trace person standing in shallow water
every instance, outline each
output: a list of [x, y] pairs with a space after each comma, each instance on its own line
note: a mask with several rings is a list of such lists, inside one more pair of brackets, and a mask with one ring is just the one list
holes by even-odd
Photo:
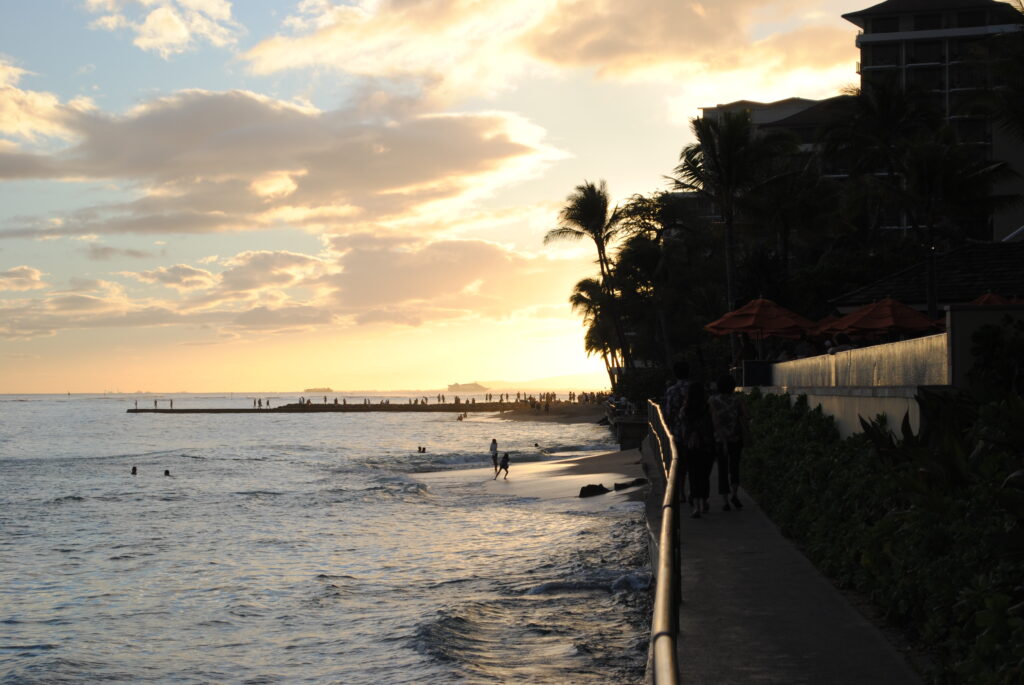
[[[499, 470], [498, 451], [498, 447], [496, 439], [492, 439], [489, 449], [491, 455], [493, 467], [494, 467], [495, 477], [497, 476]], [[460, 418], [461, 421], [461, 415]]]
[[508, 479], [509, 453], [505, 452], [502, 457], [499, 465], [496, 470], [494, 478], [496, 480], [499, 473], [502, 469], [505, 472], [504, 479]]

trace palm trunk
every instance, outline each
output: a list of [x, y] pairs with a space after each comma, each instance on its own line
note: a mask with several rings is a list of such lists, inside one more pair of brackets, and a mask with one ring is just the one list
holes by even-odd
[[598, 245], [599, 266], [602, 278], [602, 288], [606, 296], [610, 310], [613, 326], [622, 357], [623, 367], [633, 368], [631, 354], [627, 343], [619, 307], [619, 302], [607, 287], [610, 279], [610, 269], [607, 262], [607, 257], [603, 246]]
[[[734, 219], [732, 208], [723, 206], [723, 212], [725, 235], [726, 289], [727, 311], [731, 311], [736, 308], [735, 295], [735, 250]], [[730, 341], [731, 353], [734, 360], [738, 358], [739, 350], [739, 343], [735, 334], [730, 334]]]
[[613, 391], [616, 389], [616, 382], [606, 351], [601, 353], [602, 360], [605, 366], [608, 377], [609, 375], [610, 386]]

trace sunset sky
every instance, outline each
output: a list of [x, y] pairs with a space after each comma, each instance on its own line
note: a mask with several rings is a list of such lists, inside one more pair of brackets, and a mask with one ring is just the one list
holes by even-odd
[[432, 389], [454, 382], [525, 379], [591, 372], [595, 387], [606, 381], [600, 360], [585, 357], [582, 324], [566, 303], [573, 283], [596, 272], [591, 244], [542, 245], [566, 196], [582, 181], [606, 179], [615, 200], [663, 189], [700, 107], [737, 100], [829, 96], [856, 80], [855, 28], [839, 14], [876, 4], [866, 0], [364, 0], [34, 0], [0, 5], [0, 393], [135, 391], [291, 390], [324, 385], [339, 389]]

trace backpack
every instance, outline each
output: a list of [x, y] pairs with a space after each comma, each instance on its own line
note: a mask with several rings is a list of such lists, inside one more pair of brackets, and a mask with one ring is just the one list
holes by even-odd
[[715, 395], [713, 399], [717, 419], [719, 436], [726, 442], [736, 442], [742, 439], [740, 416], [740, 407], [738, 398], [732, 395]]

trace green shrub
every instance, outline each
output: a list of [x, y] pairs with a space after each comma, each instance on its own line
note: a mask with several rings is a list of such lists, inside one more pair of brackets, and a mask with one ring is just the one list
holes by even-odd
[[806, 398], [754, 394], [751, 398], [753, 444], [745, 451], [745, 484], [784, 533], [799, 543], [812, 561], [840, 587], [850, 588], [869, 599], [885, 619], [933, 657], [935, 683], [1024, 683], [1024, 401], [1013, 394], [979, 407], [964, 395], [919, 395], [926, 430], [914, 437], [905, 420], [897, 437], [882, 417], [864, 424], [865, 432], [840, 441], [832, 419], [807, 405]]

